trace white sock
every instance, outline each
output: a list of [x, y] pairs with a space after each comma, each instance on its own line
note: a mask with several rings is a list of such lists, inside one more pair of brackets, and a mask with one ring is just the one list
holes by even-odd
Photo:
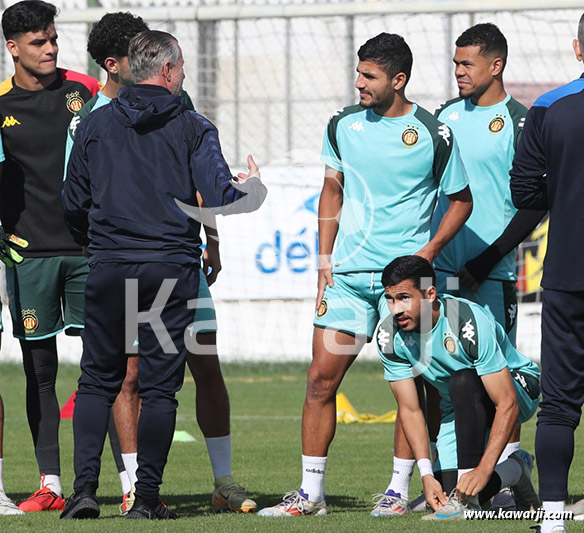
[[4, 493], [5, 491], [3, 483], [3, 458], [0, 458], [0, 492]]
[[520, 448], [520, 442], [514, 442], [512, 443], [508, 443], [501, 454], [497, 464], [504, 462], [511, 454], [519, 450]]
[[[565, 501], [543, 501], [542, 504], [545, 513], [544, 516], [549, 516], [550, 513], [560, 513], [565, 511]], [[541, 533], [550, 533], [554, 527], [559, 526], [565, 526], [565, 520], [559, 520], [555, 519], [553, 520], [544, 518], [541, 524]]]
[[62, 497], [63, 495], [60, 479], [60, 476], [56, 475], [44, 475], [44, 478], [41, 478], [40, 488], [47, 487], [58, 495]]
[[301, 487], [300, 489], [309, 501], [317, 503], [323, 500], [325, 496], [325, 492], [324, 488], [327, 457], [314, 457], [302, 455], [302, 467], [303, 471]]
[[137, 458], [137, 453], [133, 453], [121, 454], [122, 459], [129, 482], [131, 487], [134, 487], [137, 481], [136, 471], [138, 467]]
[[409, 501], [409, 489], [412, 476], [416, 462], [413, 458], [412, 460], [394, 457], [393, 462], [392, 479], [385, 492], [387, 493], [390, 490], [397, 494], [402, 498]]
[[[471, 468], [468, 468], [470, 469], [458, 469], [457, 480], [458, 482], [462, 476], [463, 475], [475, 469]], [[479, 507], [479, 496], [478, 494], [466, 500], [466, 501], [474, 504]]]
[[121, 472], [119, 472], [119, 475], [122, 488], [122, 492], [124, 495], [128, 493], [132, 488], [129, 477], [126, 471], [125, 470]]
[[232, 476], [231, 461], [231, 435], [225, 435], [227, 436], [217, 437], [205, 438], [207, 448], [213, 472], [214, 478], [217, 479], [226, 476]]

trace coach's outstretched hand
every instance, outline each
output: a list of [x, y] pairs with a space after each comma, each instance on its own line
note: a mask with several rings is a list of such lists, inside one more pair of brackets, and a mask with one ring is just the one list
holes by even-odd
[[17, 246], [21, 248], [25, 248], [29, 246], [28, 241], [11, 234], [5, 234], [3, 227], [0, 225], [0, 260], [5, 263], [7, 267], [14, 267], [14, 265], [23, 262], [23, 257], [18, 252], [13, 249], [13, 246]]
[[439, 481], [432, 475], [424, 475], [422, 479], [426, 501], [432, 508], [435, 512], [447, 503], [448, 498]]
[[248, 179], [252, 177], [256, 177], [256, 178], [260, 179], [260, 175], [259, 168], [255, 161], [254, 161], [253, 157], [250, 153], [247, 158], [248, 168], [249, 171], [248, 174], [238, 173], [237, 178], [239, 183], [244, 183]]

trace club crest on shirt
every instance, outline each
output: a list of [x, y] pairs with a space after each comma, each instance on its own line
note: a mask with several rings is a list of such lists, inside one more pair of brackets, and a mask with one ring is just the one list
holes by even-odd
[[456, 343], [454, 339], [451, 335], [447, 334], [445, 334], [444, 345], [445, 348], [449, 354], [454, 355], [456, 352]]
[[490, 133], [495, 134], [499, 132], [504, 128], [505, 122], [505, 117], [506, 116], [497, 114], [491, 121], [489, 124], [488, 128], [490, 132]]
[[36, 310], [32, 309], [26, 309], [22, 311], [22, 321], [24, 329], [26, 334], [31, 334], [35, 332], [38, 327], [38, 322], [39, 324], [38, 318], [36, 314]]
[[320, 304], [317, 311], [317, 318], [322, 318], [326, 313], [328, 309], [328, 305], [326, 299], [323, 299]]
[[402, 134], [402, 141], [404, 145], [408, 148], [412, 147], [418, 142], [419, 136], [417, 129], [414, 127], [408, 126]]
[[67, 102], [66, 104], [69, 111], [74, 114], [80, 111], [84, 105], [84, 101], [81, 97], [79, 91], [74, 92], [66, 95]]

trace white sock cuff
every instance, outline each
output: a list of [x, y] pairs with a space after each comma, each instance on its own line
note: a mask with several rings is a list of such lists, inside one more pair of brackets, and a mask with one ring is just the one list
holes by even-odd
[[309, 463], [312, 465], [326, 465], [327, 459], [326, 455], [325, 457], [308, 456], [302, 455], [302, 462], [305, 463]]
[[520, 448], [520, 442], [515, 442], [511, 443], [508, 443], [502, 452], [500, 457], [498, 461], [498, 464], [503, 462], [504, 461], [513, 453], [519, 450]]
[[393, 461], [393, 465], [407, 468], [411, 468], [413, 470], [416, 463], [415, 459], [402, 459], [394, 456]]

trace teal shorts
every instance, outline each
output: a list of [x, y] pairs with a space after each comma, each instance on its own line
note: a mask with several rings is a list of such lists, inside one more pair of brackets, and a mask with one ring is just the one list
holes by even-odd
[[[450, 411], [443, 416], [441, 423], [437, 441], [438, 458], [433, 468], [435, 472], [443, 471], [456, 470], [458, 466], [457, 457], [457, 447], [455, 429], [454, 412]], [[523, 423], [532, 418], [536, 411], [540, 401], [538, 380], [531, 375], [520, 371], [512, 371], [511, 375], [519, 403], [520, 411], [518, 423]]]
[[436, 275], [437, 279], [436, 286], [438, 293], [444, 293], [464, 298], [476, 303], [489, 310], [493, 315], [498, 323], [502, 325], [510, 340], [513, 346], [516, 347], [517, 322], [517, 314], [518, 306], [517, 302], [516, 281], [504, 281], [486, 280], [481, 283], [476, 292], [466, 288], [461, 288], [457, 290], [449, 288], [447, 284], [448, 279], [453, 277], [451, 274], [444, 271], [436, 270]]
[[13, 333], [16, 338], [30, 340], [40, 340], [54, 336], [63, 330], [69, 335], [79, 335], [84, 325], [84, 295], [86, 279], [89, 271], [87, 258], [78, 256], [61, 256], [41, 258], [27, 258], [21, 263], [6, 269], [7, 288], [13, 325]]
[[382, 312], [387, 306], [384, 289], [381, 283], [381, 272], [356, 272], [352, 273], [333, 274], [334, 287], [326, 287], [323, 298], [316, 312], [313, 325], [319, 328], [324, 328], [343, 332], [355, 336], [367, 336], [367, 342], [371, 341]]
[[205, 277], [202, 271], [199, 277], [199, 289], [196, 307], [192, 326], [195, 333], [215, 333], [217, 329], [216, 312], [210, 291]]

